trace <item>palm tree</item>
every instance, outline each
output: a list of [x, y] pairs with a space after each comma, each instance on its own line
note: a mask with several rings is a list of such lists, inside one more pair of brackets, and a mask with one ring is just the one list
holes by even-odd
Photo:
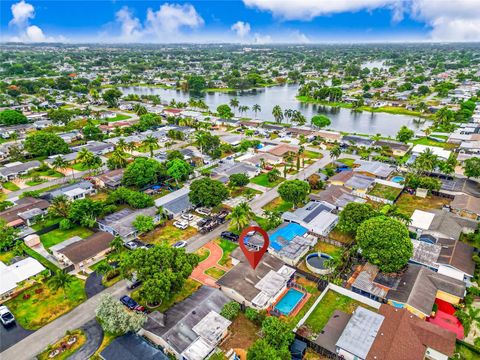
[[61, 195], [53, 198], [50, 205], [48, 209], [48, 214], [56, 217], [67, 218], [69, 213], [69, 209], [70, 205], [68, 199], [65, 195]]
[[122, 150], [123, 152], [126, 148], [127, 144], [124, 138], [120, 138], [117, 143], [116, 146], [116, 148]]
[[139, 104], [135, 104], [134, 107], [134, 112], [138, 115], [140, 116], [148, 113], [147, 109], [143, 105]]
[[195, 138], [198, 145], [201, 153], [203, 154], [203, 147], [205, 144], [206, 139], [206, 135], [205, 132], [201, 131], [199, 131], [195, 133]]
[[283, 112], [280, 106], [279, 105], [275, 105], [272, 110], [272, 114], [275, 119], [275, 120], [277, 123], [281, 123], [284, 117]]
[[73, 276], [66, 273], [61, 270], [59, 270], [55, 272], [55, 273], [48, 281], [48, 285], [55, 291], [61, 288], [63, 289], [64, 294], [64, 298], [66, 298], [66, 290], [72, 283], [74, 279], [74, 277]]
[[330, 157], [334, 159], [338, 159], [342, 152], [341, 147], [338, 145], [336, 145], [332, 147], [330, 151]]
[[294, 113], [294, 110], [290, 109], [285, 109], [284, 113], [284, 117], [289, 121], [292, 117]]
[[137, 147], [135, 142], [131, 141], [133, 142], [128, 142], [125, 146], [125, 151], [127, 151], [131, 152], [135, 150], [136, 150]]
[[249, 204], [245, 202], [243, 202], [232, 209], [232, 212], [227, 217], [231, 220], [230, 226], [234, 227], [238, 230], [242, 229], [249, 225], [251, 220], [254, 218], [254, 214]]
[[114, 251], [118, 253], [119, 252], [123, 249], [124, 243], [124, 242], [121, 237], [117, 236], [116, 235], [112, 241], [111, 240], [110, 246]]
[[255, 104], [252, 106], [252, 110], [253, 110], [255, 114], [255, 118], [257, 118], [257, 113], [260, 112], [261, 112], [261, 106], [259, 104]]
[[57, 156], [52, 163], [52, 165], [54, 169], [55, 170], [59, 169], [62, 170], [66, 169], [68, 166], [68, 164], [66, 160], [61, 156]]
[[426, 148], [415, 160], [413, 167], [420, 171], [421, 172], [431, 172], [435, 169], [438, 164], [438, 156], [434, 154], [432, 150], [430, 148]]
[[123, 168], [127, 166], [128, 162], [128, 158], [127, 154], [123, 151], [119, 149], [115, 149], [112, 153], [111, 157], [108, 160], [108, 164], [110, 169], [114, 169]]
[[236, 98], [232, 98], [230, 101], [230, 106], [235, 110], [239, 105], [239, 100]]
[[82, 148], [78, 153], [76, 159], [77, 162], [84, 163], [84, 162], [89, 160], [93, 155], [87, 148]]
[[153, 135], [149, 135], [142, 141], [142, 145], [146, 146], [149, 150], [150, 154], [150, 157], [153, 157], [153, 150], [157, 149], [159, 145], [158, 144], [158, 139], [152, 136]]
[[306, 119], [305, 117], [300, 111], [296, 110], [294, 110], [292, 116], [292, 122], [294, 122], [300, 125], [304, 125], [306, 123]]
[[241, 106], [239, 106], [239, 112], [242, 114], [248, 111], [249, 110], [249, 106], [243, 105]]

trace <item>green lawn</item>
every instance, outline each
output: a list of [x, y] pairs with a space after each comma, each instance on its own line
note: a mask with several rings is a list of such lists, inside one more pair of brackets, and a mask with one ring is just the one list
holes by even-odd
[[15, 255], [14, 251], [10, 250], [11, 251], [4, 251], [0, 252], [0, 261], [8, 265], [10, 262], [15, 256]]
[[303, 154], [305, 157], [305, 158], [318, 160], [322, 158], [324, 156], [320, 153], [308, 150], [305, 150]]
[[248, 187], [236, 187], [230, 190], [230, 197], [233, 198], [240, 196], [244, 196], [249, 193], [253, 195], [262, 194], [262, 192]]
[[42, 171], [36, 170], [34, 170], [30, 172], [25, 176], [22, 176], [22, 178], [32, 178], [36, 176], [42, 177], [43, 176], [54, 177], [58, 178], [66, 176], [65, 175], [53, 169], [49, 169], [47, 170]]
[[238, 245], [230, 241], [222, 239], [219, 239], [215, 242], [222, 248], [223, 252], [222, 258], [219, 260], [219, 264], [223, 266], [225, 266], [229, 264], [231, 252], [236, 249]]
[[118, 114], [115, 117], [106, 119], [108, 122], [112, 122], [126, 120], [131, 118], [131, 116], [126, 115], [122, 114]]
[[32, 229], [36, 231], [54, 225], [58, 223], [63, 219], [58, 217], [52, 218], [51, 218], [47, 216], [44, 220], [36, 222], [35, 224], [31, 226]]
[[291, 202], [287, 202], [282, 199], [280, 198], [282, 197], [278, 197], [273, 200], [264, 206], [263, 205], [262, 209], [272, 211], [277, 211], [281, 213], [283, 213], [292, 209], [293, 209], [293, 205]]
[[9, 181], [1, 184], [3, 187], [4, 188], [11, 191], [16, 191], [21, 189], [15, 184]]
[[351, 314], [359, 305], [373, 311], [377, 311], [353, 299], [330, 290], [329, 290], [307, 319], [305, 323], [314, 334], [318, 334], [325, 326], [335, 310], [339, 310]]
[[86, 299], [84, 288], [84, 282], [78, 278], [74, 278], [67, 290], [59, 289], [55, 291], [50, 288], [47, 284], [39, 284], [27, 289], [14, 298], [4, 303], [10, 309], [21, 326], [27, 329], [36, 330], [73, 309]]
[[199, 256], [199, 263], [205, 260], [209, 257], [210, 253], [211, 252], [207, 249], [205, 248], [201, 248], [194, 252]]
[[423, 137], [409, 142], [413, 144], [414, 145], [416, 145], [421, 144], [419, 145], [433, 146], [440, 147], [446, 149], [451, 149], [456, 147], [458, 147], [454, 144], [443, 142], [439, 142], [432, 140], [427, 137]]
[[318, 241], [314, 248], [315, 251], [320, 252], [327, 254], [331, 256], [335, 259], [340, 259], [343, 253], [344, 249], [340, 247], [330, 244], [324, 242]]
[[449, 204], [451, 200], [449, 199], [430, 195], [425, 198], [416, 197], [415, 195], [411, 195], [407, 193], [403, 193], [398, 199], [395, 204], [400, 212], [410, 217], [416, 209], [421, 210], [427, 211], [433, 209], [441, 209], [445, 205]]
[[32, 180], [25, 182], [26, 185], [31, 186], [35, 186], [43, 183], [49, 181], [45, 179], [39, 179], [41, 180], [35, 181]]
[[338, 159], [337, 161], [342, 163], [348, 166], [349, 167], [353, 167], [355, 160], [356, 159], [348, 158], [344, 158], [342, 159]]
[[370, 195], [393, 201], [397, 198], [400, 193], [401, 193], [402, 189], [389, 186], [386, 186], [382, 184], [376, 183], [372, 189], [372, 190], [368, 192], [368, 195]]
[[281, 177], [274, 182], [269, 182], [267, 173], [263, 173], [251, 179], [250, 181], [255, 184], [262, 186], [271, 188], [276, 186], [285, 180], [285, 179]]
[[83, 171], [90, 170], [91, 168], [80, 162], [74, 164], [70, 167], [73, 168], [75, 170], [79, 171]]
[[225, 273], [225, 271], [221, 269], [219, 269], [215, 267], [209, 267], [205, 272], [205, 273], [215, 279], [220, 279]]
[[475, 346], [469, 347], [457, 341], [455, 349], [455, 353], [452, 359], [469, 360], [479, 359], [480, 357], [480, 349], [473, 347]]
[[85, 238], [93, 234], [93, 231], [87, 228], [81, 227], [76, 227], [66, 230], [56, 229], [40, 236], [40, 240], [46, 249], [59, 243], [75, 236], [78, 236], [82, 238]]

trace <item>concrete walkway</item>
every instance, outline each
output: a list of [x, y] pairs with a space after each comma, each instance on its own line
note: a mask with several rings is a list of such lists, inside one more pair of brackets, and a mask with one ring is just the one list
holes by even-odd
[[102, 295], [109, 293], [115, 297], [119, 297], [128, 292], [126, 286], [126, 281], [122, 280], [111, 287], [89, 299], [68, 313], [48, 324], [6, 350], [0, 354], [1, 360], [28, 360], [32, 359], [49, 345], [54, 343], [63, 337], [67, 330], [73, 330], [81, 327], [89, 321], [95, 319], [95, 311], [99, 304]]
[[213, 242], [209, 242], [203, 247], [209, 250], [209, 256], [196, 267], [193, 271], [190, 277], [195, 280], [200, 282], [205, 285], [213, 287], [218, 287], [215, 279], [205, 273], [206, 270], [212, 267], [215, 267], [225, 271], [229, 270], [217, 263], [222, 259], [223, 253], [222, 248]]

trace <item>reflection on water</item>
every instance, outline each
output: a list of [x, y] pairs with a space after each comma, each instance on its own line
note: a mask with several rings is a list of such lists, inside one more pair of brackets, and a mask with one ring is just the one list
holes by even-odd
[[[405, 125], [410, 128], [417, 129], [425, 126], [425, 122], [419, 123], [411, 116], [382, 113], [358, 112], [343, 108], [334, 108], [322, 105], [301, 103], [296, 98], [298, 85], [278, 86], [230, 93], [212, 92], [205, 93], [202, 98], [212, 111], [219, 105], [229, 103], [232, 98], [237, 97], [241, 105], [247, 105], [250, 109], [241, 115], [254, 118], [256, 114], [252, 111], [252, 107], [255, 103], [261, 106], [261, 110], [258, 114], [258, 118], [264, 121], [273, 121], [272, 110], [275, 105], [280, 105], [282, 109], [290, 109], [299, 110], [308, 119], [317, 114], [326, 114], [332, 121], [330, 128], [338, 131], [353, 132], [364, 134], [372, 134], [395, 135], [401, 126]], [[153, 95], [159, 95], [163, 102], [168, 102], [173, 99], [182, 102], [188, 102], [190, 96], [188, 92], [172, 89], [141, 87], [120, 87], [124, 94]], [[237, 108], [235, 115], [239, 115]]]

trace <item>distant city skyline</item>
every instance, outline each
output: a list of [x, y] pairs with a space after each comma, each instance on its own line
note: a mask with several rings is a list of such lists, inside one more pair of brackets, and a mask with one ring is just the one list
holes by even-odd
[[289, 1], [285, 0], [177, 1], [168, 2], [158, 1], [81, 1], [73, 0], [62, 1], [9, 0], [0, 2], [0, 42], [12, 41], [33, 43], [38, 42], [103, 43], [233, 43], [256, 44], [299, 43], [414, 42], [480, 41], [480, 6], [478, 0], [353, 0], [349, 1], [331, 0], [303, 0]]

